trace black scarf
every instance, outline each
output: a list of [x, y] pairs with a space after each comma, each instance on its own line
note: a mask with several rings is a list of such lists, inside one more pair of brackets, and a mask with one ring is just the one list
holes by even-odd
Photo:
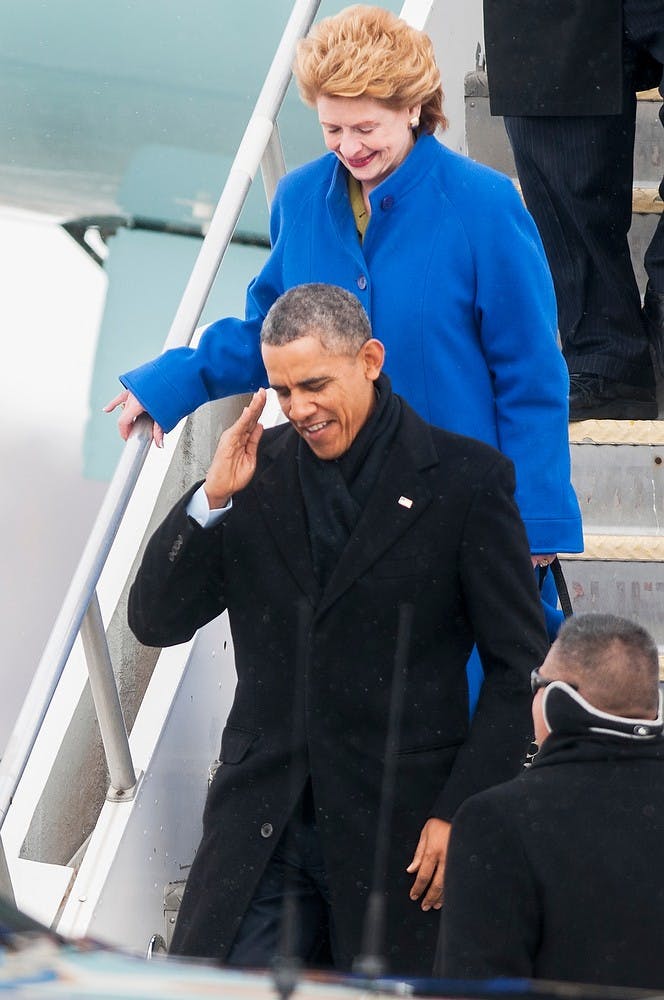
[[399, 399], [393, 394], [388, 377], [381, 373], [375, 384], [377, 399], [375, 408], [346, 453], [336, 460], [320, 460], [302, 438], [299, 442], [297, 459], [299, 475], [306, 513], [314, 568], [319, 584], [323, 587], [329, 579], [368, 499], [398, 426], [401, 410]]

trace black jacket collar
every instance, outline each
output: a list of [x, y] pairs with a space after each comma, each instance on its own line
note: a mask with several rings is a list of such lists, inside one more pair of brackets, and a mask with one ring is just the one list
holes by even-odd
[[401, 399], [402, 415], [392, 446], [367, 503], [335, 570], [321, 594], [314, 575], [303, 500], [298, 479], [296, 458], [299, 436], [289, 424], [266, 431], [259, 450], [259, 467], [250, 488], [256, 490], [263, 516], [286, 564], [319, 614], [323, 613], [419, 518], [431, 501], [432, 497], [422, 474], [424, 470], [438, 464], [439, 460], [429, 426]]

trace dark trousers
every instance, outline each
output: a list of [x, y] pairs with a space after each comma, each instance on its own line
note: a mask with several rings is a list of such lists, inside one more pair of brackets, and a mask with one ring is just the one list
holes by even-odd
[[[623, 112], [618, 115], [571, 117], [505, 117], [505, 121], [525, 201], [540, 231], [555, 285], [561, 343], [570, 372], [596, 374], [632, 385], [651, 386], [655, 380], [627, 238], [631, 223], [637, 75], [640, 56], [647, 53], [664, 63], [664, 3], [660, 0], [624, 0]], [[664, 294], [664, 223], [661, 217], [644, 261], [653, 290]], [[664, 196], [664, 179], [659, 192]]]
[[[303, 797], [273, 853], [241, 924], [226, 961], [229, 966], [248, 968], [266, 968], [286, 950], [289, 958], [297, 958], [307, 966], [329, 964], [334, 958], [334, 936], [331, 918], [330, 899], [321, 847], [315, 821], [311, 788], [308, 784]], [[290, 910], [292, 923], [287, 924], [283, 916], [286, 904]]]

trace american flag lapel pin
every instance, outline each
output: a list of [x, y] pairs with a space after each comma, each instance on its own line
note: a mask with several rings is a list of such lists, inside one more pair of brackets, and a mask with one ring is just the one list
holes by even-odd
[[398, 504], [408, 509], [411, 509], [413, 505], [413, 500], [409, 498], [402, 495], [398, 500]]

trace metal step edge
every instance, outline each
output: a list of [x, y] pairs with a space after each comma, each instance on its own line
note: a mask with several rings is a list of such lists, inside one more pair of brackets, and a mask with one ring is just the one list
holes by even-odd
[[[632, 213], [638, 215], [643, 215], [662, 214], [664, 211], [664, 202], [660, 196], [658, 187], [650, 185], [638, 184], [633, 187], [632, 200]], [[523, 197], [520, 184], [517, 178], [512, 178], [515, 187], [521, 197]]]
[[664, 210], [664, 203], [659, 195], [658, 188], [649, 186], [634, 186], [632, 198], [632, 210], [634, 214], [661, 214]]
[[599, 445], [664, 446], [664, 420], [610, 420], [592, 419], [569, 424], [569, 440], [571, 446]]
[[596, 532], [592, 530], [584, 533], [584, 551], [580, 553], [559, 553], [560, 559], [566, 561], [632, 562], [664, 562], [664, 535], [642, 534], [616, 534]]

